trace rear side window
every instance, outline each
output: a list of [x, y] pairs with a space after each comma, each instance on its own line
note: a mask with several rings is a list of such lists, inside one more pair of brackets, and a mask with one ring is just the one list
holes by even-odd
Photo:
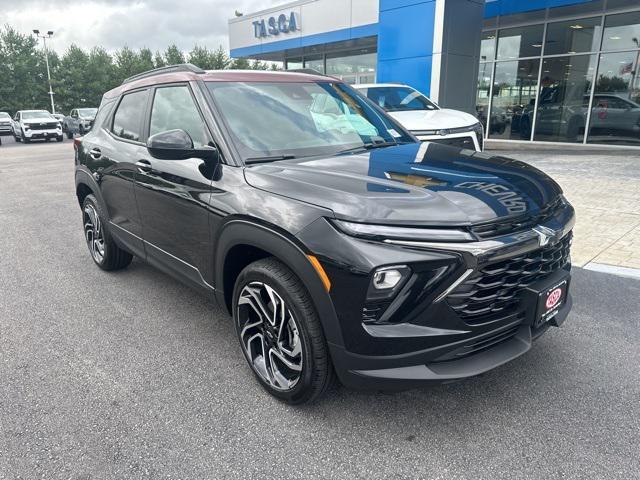
[[196, 105], [187, 86], [159, 87], [155, 93], [151, 116], [150, 131], [150, 136], [159, 133], [175, 129], [181, 129], [187, 132], [191, 137], [196, 148], [198, 148], [208, 144], [209, 140], [204, 123]]
[[124, 96], [118, 106], [114, 116], [112, 131], [115, 135], [124, 139], [136, 141], [140, 141], [142, 130], [142, 121], [145, 111], [147, 96], [147, 91], [138, 91]]

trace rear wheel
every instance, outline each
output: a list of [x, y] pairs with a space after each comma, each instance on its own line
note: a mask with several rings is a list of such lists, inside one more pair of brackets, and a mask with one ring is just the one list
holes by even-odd
[[106, 217], [96, 199], [93, 195], [88, 195], [83, 202], [83, 220], [85, 239], [93, 260], [102, 269], [108, 271], [122, 269], [128, 266], [132, 259], [132, 255], [118, 247], [110, 235], [107, 225]]
[[291, 404], [298, 404], [312, 402], [323, 394], [333, 381], [333, 372], [327, 346], [317, 312], [305, 287], [291, 270], [275, 258], [266, 258], [250, 264], [239, 275], [235, 285], [233, 297], [233, 313], [237, 334], [246, 359], [261, 385], [270, 393], [279, 399]]

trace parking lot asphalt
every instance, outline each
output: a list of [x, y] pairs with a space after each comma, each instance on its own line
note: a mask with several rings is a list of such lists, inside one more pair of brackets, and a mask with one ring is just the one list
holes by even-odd
[[338, 387], [318, 404], [301, 408], [284, 405], [264, 393], [245, 364], [228, 315], [191, 290], [136, 259], [126, 271], [107, 274], [93, 265], [83, 240], [80, 212], [74, 193], [72, 144], [67, 140], [61, 144], [15, 144], [5, 136], [0, 151], [0, 478], [138, 479], [143, 478], [463, 478], [467, 479], [640, 478], [640, 281], [575, 268], [572, 286], [575, 307], [562, 329], [552, 328], [527, 354], [483, 376], [454, 384], [394, 394], [357, 392]]

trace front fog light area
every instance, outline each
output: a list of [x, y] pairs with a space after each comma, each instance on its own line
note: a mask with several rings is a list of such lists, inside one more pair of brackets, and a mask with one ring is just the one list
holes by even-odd
[[404, 265], [396, 266], [383, 267], [376, 270], [371, 277], [371, 282], [369, 286], [367, 297], [368, 300], [379, 300], [391, 298], [403, 285], [411, 272], [410, 268]]
[[374, 288], [379, 290], [383, 289], [387, 289], [395, 287], [402, 279], [402, 273], [397, 269], [387, 269], [375, 272], [373, 277], [372, 284]]

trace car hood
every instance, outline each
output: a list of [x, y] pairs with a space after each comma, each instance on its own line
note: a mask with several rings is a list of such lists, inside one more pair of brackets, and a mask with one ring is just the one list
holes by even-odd
[[443, 129], [457, 128], [462, 127], [471, 126], [478, 123], [478, 119], [467, 113], [460, 111], [448, 109], [441, 109], [437, 110], [423, 110], [395, 112], [387, 112], [406, 128], [411, 131]]
[[362, 153], [286, 160], [245, 167], [245, 177], [248, 183], [257, 188], [332, 210], [337, 218], [372, 223], [418, 225], [467, 225], [491, 221], [499, 218], [534, 213], [556, 199], [562, 190], [552, 179], [537, 169], [519, 161], [451, 147], [429, 142], [422, 142], [377, 149]]

